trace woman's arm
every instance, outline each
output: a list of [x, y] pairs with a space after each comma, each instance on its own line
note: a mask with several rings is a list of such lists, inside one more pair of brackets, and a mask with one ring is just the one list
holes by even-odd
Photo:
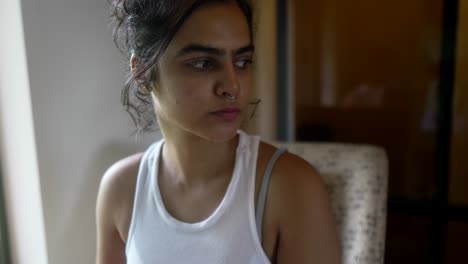
[[133, 206], [134, 193], [138, 169], [142, 154], [140, 153], [124, 159], [116, 163], [107, 170], [101, 181], [98, 194], [96, 209], [97, 243], [96, 264], [117, 264], [126, 263], [125, 248], [129, 224], [130, 223]]
[[276, 192], [280, 197], [278, 206], [280, 210], [279, 219], [279, 241], [277, 255], [277, 264], [284, 264], [293, 263], [298, 264], [306, 263], [321, 264], [337, 264], [341, 263], [341, 251], [336, 226], [335, 220], [332, 214], [327, 192], [319, 175], [312, 166], [300, 158], [294, 155], [286, 155], [282, 162], [275, 185]]
[[96, 208], [97, 245], [96, 258], [96, 264], [117, 264], [126, 263], [125, 254], [125, 244], [121, 238], [115, 223], [116, 207], [117, 209], [115, 193], [116, 185], [115, 175], [111, 175], [111, 173], [106, 173], [101, 182], [99, 190]]

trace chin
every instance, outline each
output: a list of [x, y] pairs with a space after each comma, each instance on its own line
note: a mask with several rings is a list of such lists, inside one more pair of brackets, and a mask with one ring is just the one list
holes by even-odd
[[197, 134], [201, 137], [207, 140], [212, 142], [216, 142], [220, 143], [229, 141], [236, 137], [239, 129], [240, 129], [240, 122], [238, 125], [236, 121], [236, 124], [233, 123], [228, 125], [217, 125], [205, 127], [199, 130]]
[[213, 131], [208, 134], [206, 138], [207, 140], [220, 143], [229, 141], [233, 139], [233, 138], [237, 136], [237, 133], [239, 129], [239, 127], [235, 127], [237, 128], [229, 129], [225, 129]]

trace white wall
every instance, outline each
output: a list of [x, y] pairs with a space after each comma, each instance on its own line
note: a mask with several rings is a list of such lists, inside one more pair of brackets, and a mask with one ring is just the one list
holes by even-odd
[[[41, 195], [31, 108], [29, 82], [27, 69], [24, 38], [20, 4], [20, 0], [11, 0], [0, 4], [0, 88], [0, 147], [1, 179], [3, 187], [0, 194], [5, 197], [8, 233], [11, 262], [17, 264], [26, 264], [30, 263], [47, 264], [47, 256], [43, 217], [43, 209]], [[0, 239], [0, 244], [7, 243]], [[0, 262], [5, 259], [3, 255]]]
[[120, 105], [120, 93], [124, 75], [124, 65], [123, 58], [113, 44], [107, 18], [109, 14], [107, 0], [22, 0], [22, 4], [34, 123], [44, 208], [49, 263], [54, 264], [93, 263], [95, 254], [95, 202], [99, 181], [105, 169], [116, 160], [137, 150], [142, 150], [151, 140], [155, 140], [157, 135], [146, 136], [136, 144], [130, 135], [133, 129], [131, 121]]

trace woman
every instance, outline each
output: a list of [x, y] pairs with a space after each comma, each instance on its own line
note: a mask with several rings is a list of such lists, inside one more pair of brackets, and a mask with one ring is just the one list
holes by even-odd
[[323, 185], [318, 174], [307, 162], [296, 156], [279, 150], [240, 130], [242, 122], [249, 118], [248, 107], [251, 102], [250, 94], [253, 74], [251, 65], [254, 52], [251, 9], [248, 1], [146, 0], [118, 0], [114, 5], [115, 39], [118, 46], [129, 53], [131, 74], [123, 93], [124, 102], [139, 128], [144, 129], [154, 125], [148, 115], [155, 114], [164, 139], [151, 145], [146, 152], [134, 155], [117, 162], [106, 172], [102, 180], [97, 201], [97, 264], [133, 263], [340, 263], [340, 254], [334, 221]]

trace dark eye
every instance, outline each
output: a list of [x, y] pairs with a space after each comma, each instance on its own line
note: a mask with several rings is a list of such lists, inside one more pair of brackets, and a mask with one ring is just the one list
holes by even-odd
[[235, 62], [236, 67], [240, 68], [238, 69], [243, 69], [247, 68], [248, 65], [253, 63], [254, 62], [250, 59], [245, 59], [241, 60]]
[[201, 60], [196, 60], [189, 63], [190, 66], [199, 70], [204, 70], [213, 68], [214, 64], [211, 60], [205, 59], [199, 59]]

